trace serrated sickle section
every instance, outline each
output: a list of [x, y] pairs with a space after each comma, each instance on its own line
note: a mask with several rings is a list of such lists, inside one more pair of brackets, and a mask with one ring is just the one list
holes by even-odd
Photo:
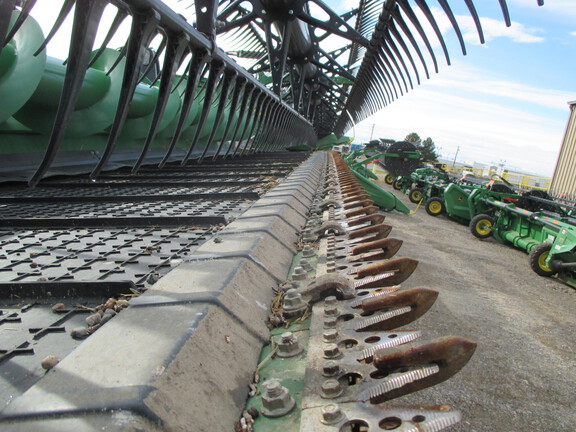
[[[360, 267], [359, 268], [356, 274], [356, 279], [360, 279], [367, 278], [364, 280], [357, 280], [355, 284], [356, 288], [363, 287], [389, 286], [399, 284], [406, 280], [414, 271], [418, 265], [418, 261], [410, 258], [397, 258], [399, 259], [387, 260], [387, 261], [366, 266]], [[387, 274], [392, 273], [391, 275], [381, 279], [375, 278], [371, 280], [367, 277], [378, 275]]]
[[368, 205], [370, 206], [363, 207], [353, 210], [349, 211], [345, 213], [346, 218], [350, 218], [359, 216], [364, 215], [368, 215], [372, 214], [377, 213], [381, 210], [380, 209], [379, 207], [372, 205]]
[[[368, 223], [371, 225], [377, 225], [382, 223], [386, 219], [386, 215], [381, 213], [373, 213], [366, 216], [360, 216], [355, 218], [349, 219], [346, 222], [349, 227], [367, 224]], [[349, 238], [352, 233], [365, 228], [363, 227], [356, 230], [353, 230], [348, 234]]]
[[423, 288], [404, 291], [400, 291], [384, 296], [375, 297], [363, 300], [360, 305], [364, 313], [369, 312], [379, 312], [378, 314], [363, 320], [356, 325], [356, 331], [382, 331], [395, 329], [411, 323], [419, 318], [429, 310], [437, 298], [439, 292]]
[[354, 201], [347, 203], [344, 204], [344, 209], [347, 210], [356, 208], [361, 207], [367, 207], [373, 205], [373, 201], [368, 198], [366, 199], [365, 199]]
[[403, 244], [402, 240], [391, 238], [385, 238], [364, 243], [360, 245], [353, 247], [351, 251], [352, 255], [360, 255], [369, 252], [377, 251], [379, 253], [370, 255], [372, 260], [388, 259], [394, 256]]
[[[377, 371], [383, 374], [390, 374], [388, 378], [392, 379], [396, 373], [412, 375], [397, 380], [388, 386], [379, 386], [380, 392], [371, 391], [369, 399], [373, 403], [379, 403], [436, 385], [448, 379], [457, 373], [468, 363], [476, 348], [476, 343], [461, 337], [451, 336], [439, 338], [424, 344], [412, 344], [374, 353], [372, 362]], [[408, 372], [402, 372], [408, 368]]]
[[367, 299], [376, 297], [387, 296], [399, 290], [401, 286], [392, 286], [394, 287], [385, 288], [369, 294], [365, 296], [356, 298], [355, 300], [351, 301], [350, 306], [354, 308], [360, 307], [363, 301]]
[[348, 232], [348, 239], [355, 239], [347, 244], [351, 245], [359, 243], [365, 241], [372, 241], [387, 237], [391, 231], [393, 227], [387, 224], [378, 224], [353, 230]]
[[388, 334], [387, 338], [382, 338], [382, 341], [362, 351], [358, 359], [360, 361], [371, 362], [375, 353], [382, 350], [391, 348], [411, 342], [421, 337], [421, 332], [416, 330], [411, 330], [409, 331], [402, 331]]

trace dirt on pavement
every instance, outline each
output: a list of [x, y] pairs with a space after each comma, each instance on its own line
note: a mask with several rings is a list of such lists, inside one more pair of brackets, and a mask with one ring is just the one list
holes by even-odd
[[[493, 239], [479, 240], [472, 236], [467, 226], [449, 219], [445, 216], [431, 217], [422, 206], [415, 214], [408, 216], [395, 211], [387, 213], [386, 222], [394, 226], [390, 236], [404, 241], [398, 255], [419, 259], [419, 265], [413, 276], [402, 285], [406, 288], [425, 287], [440, 291], [438, 300], [428, 313], [409, 328], [421, 329], [425, 339], [456, 334], [478, 342], [475, 354], [464, 369], [448, 381], [415, 394], [396, 399], [396, 403], [449, 404], [462, 412], [462, 423], [448, 430], [474, 432], [576, 431], [576, 290], [555, 279], [538, 276], [528, 267], [528, 255], [524, 252], [499, 243]], [[386, 190], [393, 192], [411, 208], [417, 208], [404, 195], [381, 183]]]

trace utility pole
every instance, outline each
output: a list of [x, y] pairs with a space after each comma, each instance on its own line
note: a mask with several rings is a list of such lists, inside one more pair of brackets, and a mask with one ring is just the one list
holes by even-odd
[[372, 141], [373, 135], [375, 124], [372, 125], [371, 133], [370, 137], [369, 142]]
[[459, 152], [460, 147], [458, 145], [457, 149], [453, 162], [452, 168], [454, 169], [457, 158], [457, 156]]

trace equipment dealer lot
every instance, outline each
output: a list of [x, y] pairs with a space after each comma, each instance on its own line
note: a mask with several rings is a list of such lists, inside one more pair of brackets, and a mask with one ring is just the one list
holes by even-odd
[[[455, 333], [478, 342], [477, 349], [469, 364], [449, 382], [397, 399], [395, 403], [442, 403], [457, 407], [463, 413], [463, 421], [449, 430], [474, 432], [489, 431], [574, 431], [576, 420], [574, 384], [576, 380], [575, 348], [576, 344], [575, 290], [559, 281], [538, 276], [528, 268], [528, 255], [490, 239], [481, 241], [470, 235], [469, 228], [443, 217], [431, 217], [421, 208], [413, 215], [407, 216], [398, 212], [387, 213], [386, 222], [394, 226], [392, 234], [405, 240], [399, 255], [413, 257], [420, 261], [419, 267], [404, 285], [409, 288], [428, 287], [441, 291], [435, 306], [414, 325], [426, 330], [425, 335], [431, 337]], [[406, 196], [399, 196], [406, 204], [413, 207]], [[393, 189], [382, 182], [383, 188]]]

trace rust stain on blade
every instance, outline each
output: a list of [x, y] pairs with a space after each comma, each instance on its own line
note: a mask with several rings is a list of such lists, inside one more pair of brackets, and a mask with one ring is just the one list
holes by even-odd
[[372, 399], [371, 402], [378, 403], [388, 400], [432, 386], [447, 380], [458, 372], [468, 363], [478, 344], [465, 338], [453, 336], [434, 339], [430, 342], [422, 344], [411, 344], [408, 348], [404, 346], [374, 353], [373, 364], [378, 371], [388, 373], [404, 368], [420, 367], [428, 365], [435, 365], [439, 366], [439, 371], [431, 376], [409, 383], [400, 388], [396, 389]]
[[[357, 279], [358, 279], [383, 273], [394, 272], [394, 275], [386, 279], [385, 284], [380, 286], [387, 286], [400, 284], [412, 274], [418, 265], [418, 261], [410, 258], [399, 258], [362, 267], [360, 267], [357, 273]], [[364, 285], [368, 287], [372, 285]]]
[[402, 240], [391, 238], [384, 238], [364, 243], [360, 245], [356, 246], [352, 248], [352, 255], [357, 255], [368, 252], [381, 249], [382, 257], [379, 256], [380, 259], [387, 259], [393, 257], [397, 252], [403, 244]]

